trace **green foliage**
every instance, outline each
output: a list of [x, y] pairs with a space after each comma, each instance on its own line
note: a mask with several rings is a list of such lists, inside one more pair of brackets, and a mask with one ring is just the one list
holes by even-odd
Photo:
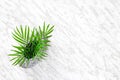
[[54, 26], [51, 26], [50, 28], [50, 24], [47, 25], [44, 23], [42, 30], [40, 26], [37, 28], [33, 28], [35, 29], [30, 30], [29, 26], [25, 26], [24, 28], [21, 24], [20, 28], [16, 27], [16, 28], [12, 34], [13, 34], [13, 38], [20, 44], [17, 46], [13, 46], [14, 48], [15, 49], [11, 51], [15, 52], [13, 54], [9, 54], [9, 56], [13, 56], [11, 60], [9, 61], [14, 61], [13, 64], [14, 65], [18, 65], [18, 63], [21, 67], [25, 61], [28, 65], [29, 64], [29, 60], [31, 59], [38, 58], [40, 60], [44, 58], [46, 55], [47, 57], [47, 53], [45, 52], [47, 49], [47, 48], [49, 45], [50, 40], [48, 39], [52, 36], [51, 34], [53, 31]]

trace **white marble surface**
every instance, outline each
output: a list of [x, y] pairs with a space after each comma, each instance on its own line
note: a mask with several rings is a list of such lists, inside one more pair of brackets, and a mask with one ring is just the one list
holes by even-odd
[[[120, 80], [120, 0], [0, 0], [0, 80]], [[45, 21], [51, 24], [55, 25], [55, 29], [53, 33], [53, 37], [51, 39], [51, 47], [49, 47], [48, 53], [48, 57], [31, 68], [22, 68], [18, 66], [12, 66], [10, 60], [9, 62], [10, 57], [6, 56], [11, 52], [11, 45], [16, 43], [15, 42], [11, 35], [11, 33], [15, 27], [15, 26], [19, 26], [20, 24], [24, 25], [28, 25], [32, 27], [40, 25]]]

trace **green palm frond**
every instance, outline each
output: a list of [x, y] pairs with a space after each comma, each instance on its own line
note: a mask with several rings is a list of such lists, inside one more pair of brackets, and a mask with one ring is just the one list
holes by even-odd
[[30, 30], [29, 26], [27, 26], [23, 27], [22, 25], [18, 28], [17, 26], [16, 28], [12, 34], [13, 34], [13, 38], [20, 44], [17, 46], [13, 46], [14, 48], [15, 49], [11, 51], [15, 52], [13, 54], [9, 54], [9, 56], [12, 56], [12, 59], [9, 61], [14, 61], [13, 64], [14, 65], [18, 65], [18, 63], [21, 67], [24, 63], [28, 63], [29, 64], [30, 59], [32, 59], [36, 58], [40, 60], [44, 58], [46, 55], [47, 57], [47, 53], [45, 52], [47, 49], [47, 48], [49, 45], [50, 40], [48, 39], [52, 36], [51, 34], [53, 31], [54, 26], [50, 26], [50, 24], [46, 25], [45, 23], [45, 21], [42, 29], [40, 26], [37, 28], [32, 28], [34, 29]]

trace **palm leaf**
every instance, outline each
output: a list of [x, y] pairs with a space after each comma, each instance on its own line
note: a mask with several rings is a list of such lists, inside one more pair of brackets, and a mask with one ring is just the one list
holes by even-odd
[[17, 54], [9, 54], [9, 56], [20, 56], [22, 55], [15, 53]]
[[20, 63], [20, 66], [22, 66], [26, 59], [24, 58], [23, 58]]
[[12, 46], [19, 51], [21, 51], [22, 52], [24, 48], [23, 46]]
[[48, 24], [46, 29], [46, 33], [48, 31], [50, 24]]
[[13, 38], [18, 42], [23, 45], [23, 44], [27, 44], [26, 43], [22, 37], [15, 35], [17, 34], [11, 33], [13, 34]]
[[9, 60], [12, 61], [18, 58], [19, 57], [15, 57], [11, 59]]
[[53, 30], [54, 26], [52, 26], [49, 30], [48, 28], [46, 35], [49, 35], [52, 31], [53, 33]]
[[19, 64], [24, 58], [25, 57], [21, 57], [16, 61], [15, 65]]
[[32, 33], [30, 39], [31, 42], [34, 38], [35, 32], [35, 31], [33, 28]]
[[43, 34], [45, 34], [45, 30], [46, 28], [45, 23], [44, 21], [43, 30]]
[[49, 45], [50, 40], [48, 39], [53, 35], [50, 35], [53, 31], [54, 26], [51, 27], [49, 23], [47, 26], [45, 22], [44, 21], [43, 27], [42, 29], [39, 25], [39, 28], [32, 28], [34, 29], [30, 30], [29, 26], [26, 25], [24, 28], [21, 24], [19, 28], [18, 29], [17, 25], [13, 33], [12, 34], [13, 38], [19, 43], [19, 46], [13, 46], [14, 49], [12, 51], [15, 53], [11, 54], [8, 55], [14, 57], [9, 61], [14, 61], [13, 64], [14, 65], [18, 65], [18, 63], [21, 67], [25, 62], [28, 65], [30, 61], [30, 59], [34, 60], [37, 56], [39, 60], [44, 59], [45, 56], [46, 58], [47, 54], [46, 52], [45, 54], [45, 50], [47, 50], [47, 47], [51, 45]]
[[22, 54], [24, 52], [16, 50], [10, 50], [18, 54]]
[[18, 57], [14, 62], [13, 65], [16, 65], [21, 61], [22, 57]]
[[30, 28], [28, 26], [27, 30], [28, 34], [27, 32], [27, 43], [29, 40]]
[[24, 36], [26, 39], [27, 35], [27, 24], [25, 27], [25, 31], [23, 32], [25, 32]]
[[39, 25], [39, 30], [40, 38], [44, 37], [42, 36], [43, 34], [40, 26]]
[[23, 30], [22, 26], [21, 24], [20, 29], [20, 30], [16, 27], [15, 31], [14, 29], [13, 37], [16, 41], [23, 45], [23, 44], [27, 44], [29, 39], [29, 34], [30, 30], [29, 27], [25, 26]]

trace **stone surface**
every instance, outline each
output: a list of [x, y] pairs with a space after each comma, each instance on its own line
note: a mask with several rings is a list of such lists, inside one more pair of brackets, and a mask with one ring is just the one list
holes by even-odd
[[[0, 80], [120, 80], [120, 0], [0, 0]], [[51, 39], [51, 47], [49, 47], [48, 53], [48, 57], [46, 57], [46, 60], [41, 60], [43, 61], [39, 62], [34, 66], [30, 68], [24, 68], [17, 66], [13, 66], [11, 62], [9, 61], [10, 57], [8, 57], [8, 54], [11, 53], [12, 45], [17, 43], [13, 40], [13, 39], [11, 35], [12, 32], [15, 27], [21, 25], [28, 25], [32, 27], [37, 27], [38, 25], [42, 25], [44, 21], [53, 25], [55, 25], [55, 29], [53, 33], [53, 37]]]

